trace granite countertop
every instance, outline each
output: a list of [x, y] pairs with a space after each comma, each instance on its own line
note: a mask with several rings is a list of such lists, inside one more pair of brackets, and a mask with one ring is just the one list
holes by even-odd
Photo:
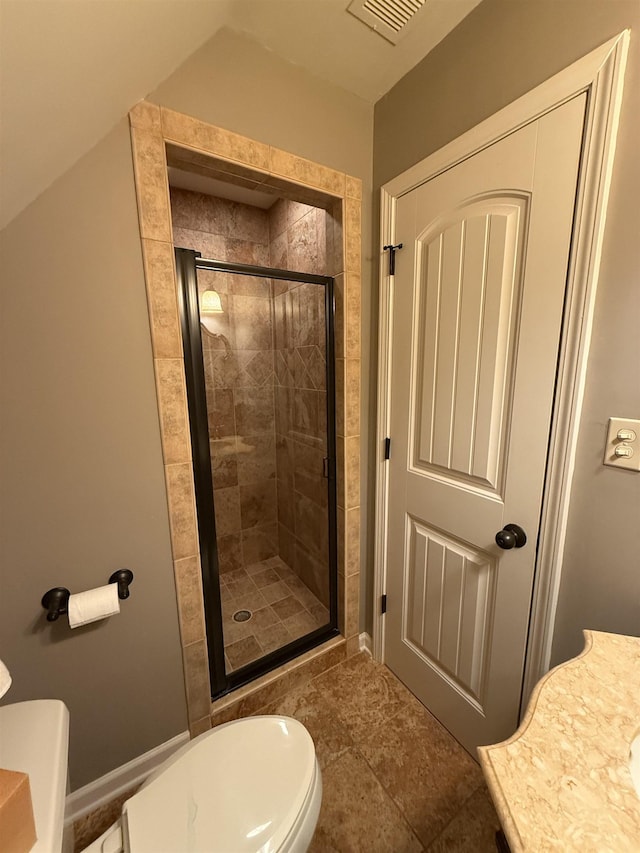
[[640, 730], [640, 638], [585, 630], [585, 648], [581, 655], [555, 668], [537, 684], [522, 723], [513, 736], [503, 743], [478, 748], [481, 765], [512, 853], [541, 853], [545, 851], [615, 853], [638, 853], [640, 849], [640, 799], [633, 786], [629, 769], [630, 744]]

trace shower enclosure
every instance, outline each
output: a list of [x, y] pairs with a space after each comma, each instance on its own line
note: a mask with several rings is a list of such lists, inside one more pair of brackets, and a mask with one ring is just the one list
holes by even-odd
[[175, 248], [178, 278], [210, 670], [213, 697], [219, 696], [337, 634], [337, 565], [334, 386], [333, 279], [326, 276], [202, 258], [196, 250]]

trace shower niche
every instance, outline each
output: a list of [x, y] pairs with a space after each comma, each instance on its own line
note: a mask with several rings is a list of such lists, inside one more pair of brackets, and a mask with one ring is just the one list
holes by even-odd
[[180, 174], [171, 169], [171, 206], [185, 366], [212, 696], [219, 696], [338, 634], [337, 595], [336, 473], [334, 333], [334, 281], [325, 274], [330, 212], [298, 202], [211, 181], [206, 192], [194, 187], [191, 175], [182, 187]]

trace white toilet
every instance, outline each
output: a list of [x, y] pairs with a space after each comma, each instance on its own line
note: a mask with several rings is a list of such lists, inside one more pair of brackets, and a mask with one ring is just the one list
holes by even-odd
[[[84, 853], [197, 853], [304, 853], [310, 844], [318, 818], [322, 794], [321, 774], [312, 739], [303, 725], [294, 719], [276, 715], [244, 718], [218, 727], [187, 743], [151, 775], [136, 794], [124, 804], [121, 817], [87, 849]], [[64, 775], [66, 779], [66, 740], [68, 736], [68, 713], [64, 704], [50, 699], [0, 707], [0, 725], [5, 743], [27, 740], [26, 756], [0, 754], [0, 766], [29, 772], [39, 841], [33, 851], [58, 851], [62, 849], [62, 814], [56, 815], [65, 799], [60, 794], [60, 767], [54, 768], [55, 782], [44, 803], [46, 789], [32, 736], [24, 728], [36, 724], [40, 735], [47, 731], [50, 756], [52, 729], [65, 729], [56, 740], [65, 742], [64, 747], [52, 750], [60, 757], [64, 753]], [[41, 806], [49, 813], [39, 815]]]

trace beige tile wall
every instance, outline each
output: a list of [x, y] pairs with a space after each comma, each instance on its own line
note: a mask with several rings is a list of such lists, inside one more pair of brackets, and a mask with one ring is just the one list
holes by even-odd
[[178, 316], [172, 228], [167, 173], [167, 149], [174, 164], [207, 171], [275, 190], [283, 197], [324, 208], [329, 213], [326, 218], [327, 274], [336, 276], [336, 322], [338, 453], [339, 623], [349, 654], [357, 650], [359, 595], [359, 470], [360, 309], [361, 236], [360, 231], [361, 181], [281, 150], [143, 101], [130, 112], [133, 157], [162, 434], [168, 504], [182, 642], [189, 724], [193, 736], [210, 725], [211, 702], [201, 586], [198, 573], [199, 555], [184, 376], [171, 361], [183, 359]]
[[[215, 490], [215, 515], [220, 573], [227, 573], [278, 554], [274, 396], [274, 363], [271, 282], [246, 277], [201, 270], [197, 272], [199, 293], [211, 287], [220, 294], [224, 314], [209, 316], [202, 331], [202, 341], [213, 483]], [[267, 211], [245, 204], [173, 187], [170, 191], [174, 246], [196, 250], [206, 258], [264, 266], [269, 266], [269, 216]]]
[[[325, 606], [329, 606], [328, 542], [328, 485], [323, 476], [323, 458], [327, 456], [326, 389], [325, 293], [323, 288], [307, 283], [275, 282], [274, 313], [275, 350], [275, 389], [277, 405], [276, 434], [278, 461], [278, 530], [280, 555]], [[270, 255], [272, 266], [321, 275], [326, 274], [326, 238], [328, 213], [324, 209], [281, 198], [269, 211]]]

